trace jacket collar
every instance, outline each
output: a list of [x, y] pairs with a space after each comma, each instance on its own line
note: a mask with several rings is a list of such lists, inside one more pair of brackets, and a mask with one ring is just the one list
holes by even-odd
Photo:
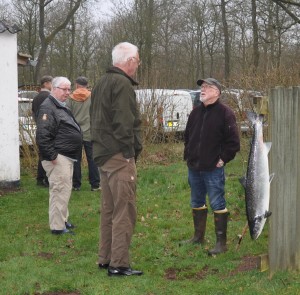
[[105, 72], [110, 73], [114, 73], [123, 75], [128, 78], [131, 82], [133, 86], [135, 86], [139, 85], [139, 83], [125, 73], [124, 71], [117, 67], [113, 66], [111, 67]]
[[66, 107], [66, 103], [64, 102], [62, 102], [57, 99], [52, 95], [49, 95], [49, 97], [53, 102], [56, 106], [62, 107]]
[[219, 104], [220, 102], [220, 98], [218, 98], [214, 103], [210, 104], [207, 106], [205, 106], [201, 101], [201, 107], [204, 109], [210, 110], [211, 109], [215, 106]]

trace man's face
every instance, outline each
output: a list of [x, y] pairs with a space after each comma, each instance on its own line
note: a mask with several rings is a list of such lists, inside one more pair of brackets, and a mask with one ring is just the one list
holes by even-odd
[[205, 105], [213, 104], [219, 97], [220, 96], [220, 92], [218, 88], [214, 85], [208, 84], [204, 82], [201, 86], [201, 94], [200, 99], [204, 104]]
[[135, 56], [131, 57], [127, 60], [127, 74], [131, 77], [133, 77], [135, 75], [139, 65], [140, 65], [139, 53], [138, 55], [138, 52]]
[[52, 91], [53, 96], [58, 100], [62, 102], [66, 101], [68, 98], [70, 94], [71, 90], [71, 85], [67, 83], [61, 83], [58, 87], [54, 87]]

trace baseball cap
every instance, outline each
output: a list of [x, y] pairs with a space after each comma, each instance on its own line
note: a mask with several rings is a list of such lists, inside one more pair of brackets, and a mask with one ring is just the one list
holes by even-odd
[[221, 83], [217, 80], [213, 78], [208, 78], [204, 79], [200, 79], [197, 81], [197, 85], [201, 86], [203, 83], [207, 83], [207, 84], [216, 86], [220, 92], [221, 94], [222, 89], [222, 87]]

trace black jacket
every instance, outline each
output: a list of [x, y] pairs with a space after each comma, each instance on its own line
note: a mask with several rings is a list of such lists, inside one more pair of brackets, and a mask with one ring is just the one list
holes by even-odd
[[36, 139], [39, 149], [40, 155], [42, 160], [52, 161], [60, 154], [73, 159], [78, 159], [82, 145], [82, 135], [80, 127], [73, 116], [70, 110], [62, 105], [53, 97], [50, 94], [41, 105], [38, 111]]
[[91, 133], [93, 145], [93, 151], [94, 159], [98, 166], [101, 166], [115, 154], [122, 153], [125, 158], [137, 157], [142, 150], [141, 127], [141, 121], [135, 93], [133, 86], [138, 84], [123, 71], [116, 67], [111, 67], [101, 78], [92, 91], [91, 101]]
[[233, 159], [240, 148], [239, 134], [235, 116], [232, 110], [227, 106], [218, 101], [206, 107], [202, 103], [191, 112], [187, 124], [185, 132], [185, 141], [184, 158], [187, 162], [189, 168], [201, 171], [212, 171], [216, 166], [217, 162], [221, 159], [226, 163]]

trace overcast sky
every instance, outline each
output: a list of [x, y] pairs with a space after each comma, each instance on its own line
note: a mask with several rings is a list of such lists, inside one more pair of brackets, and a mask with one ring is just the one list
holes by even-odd
[[98, 0], [98, 1], [95, 5], [96, 8], [94, 13], [97, 19], [97, 15], [101, 17], [101, 18], [105, 17], [106, 18], [110, 18], [112, 11], [111, 11], [114, 6], [114, 4], [112, 3], [116, 2], [116, 3], [120, 2], [128, 4], [132, 2], [134, 0]]
[[94, 5], [97, 7], [97, 8], [95, 12], [95, 15], [100, 15], [102, 17], [107, 17], [109, 18], [110, 13], [111, 15], [111, 9], [113, 6], [112, 1], [108, 0], [99, 0], [99, 2]]
[[95, 4], [96, 10], [95, 8], [94, 14], [96, 18], [101, 18], [101, 19], [105, 18], [109, 19], [112, 13], [111, 11], [113, 6], [113, 4], [111, 0], [97, 0], [99, 1]]

